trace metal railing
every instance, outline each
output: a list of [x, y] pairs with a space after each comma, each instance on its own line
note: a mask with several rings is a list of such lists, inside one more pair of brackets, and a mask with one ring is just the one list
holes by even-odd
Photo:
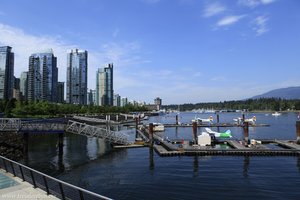
[[82, 200], [89, 199], [96, 199], [111, 200], [111, 198], [106, 197], [84, 189], [65, 182], [52, 177], [33, 169], [9, 159], [2, 156], [0, 156], [1, 161], [0, 162], [0, 167], [6, 171], [20, 178], [24, 181], [26, 181], [32, 184], [34, 188], [39, 188], [45, 191], [48, 195], [52, 195], [63, 200], [68, 199], [78, 199]]

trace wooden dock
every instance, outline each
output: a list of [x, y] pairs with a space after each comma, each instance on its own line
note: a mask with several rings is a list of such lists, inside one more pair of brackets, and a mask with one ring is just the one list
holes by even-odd
[[[210, 124], [197, 124], [197, 127], [243, 127], [243, 125], [231, 123], [214, 123]], [[178, 124], [180, 125], [172, 124], [162, 124], [166, 127], [192, 127], [192, 124]], [[268, 124], [249, 124], [249, 127], [267, 127], [271, 125]]]
[[279, 145], [289, 149], [294, 149], [300, 151], [300, 145], [299, 145], [294, 141], [287, 141], [283, 140], [285, 141], [279, 140], [275, 140], [275, 144], [276, 143]]

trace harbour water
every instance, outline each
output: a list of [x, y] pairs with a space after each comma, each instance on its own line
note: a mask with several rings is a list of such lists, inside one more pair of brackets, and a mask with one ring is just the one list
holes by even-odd
[[[36, 136], [29, 139], [29, 158], [26, 162], [29, 166], [65, 181], [114, 199], [235, 199], [298, 199], [300, 194], [300, 157], [290, 156], [274, 156], [270, 157], [262, 156], [196, 156], [160, 157], [151, 149], [147, 148], [114, 150], [102, 140], [77, 135], [67, 134], [64, 139], [64, 151], [62, 156], [58, 155], [57, 140], [57, 135]], [[250, 138], [261, 139], [296, 139], [295, 123], [298, 115], [294, 113], [286, 113], [277, 117], [264, 113], [248, 113], [246, 117], [256, 116], [258, 123], [270, 124], [270, 127], [250, 127], [249, 132]], [[192, 128], [167, 128], [163, 136], [172, 139], [192, 139]], [[191, 123], [191, 119], [198, 117], [206, 118], [212, 115], [216, 121], [216, 114], [180, 113], [179, 120], [183, 123]], [[149, 122], [175, 123], [175, 114], [169, 114], [149, 118]], [[234, 138], [242, 139], [243, 130], [239, 127], [220, 128], [220, 132], [230, 129]], [[221, 113], [220, 122], [232, 122], [233, 118], [240, 117], [241, 113]], [[199, 127], [198, 133], [202, 132]]]

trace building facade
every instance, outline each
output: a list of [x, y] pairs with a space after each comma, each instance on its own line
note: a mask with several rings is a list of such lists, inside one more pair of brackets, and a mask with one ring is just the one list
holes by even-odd
[[121, 98], [119, 94], [114, 94], [113, 106], [120, 107], [121, 105]]
[[1, 47], [0, 48], [0, 99], [4, 99], [8, 100], [13, 98], [14, 75], [14, 54], [12, 51], [12, 47], [7, 46], [3, 46]]
[[66, 96], [67, 94], [66, 101], [67, 103], [85, 105], [87, 104], [87, 81], [88, 65], [87, 63], [88, 55], [87, 51], [77, 50], [79, 49], [75, 49], [70, 51], [67, 55], [67, 87]]
[[57, 103], [64, 103], [64, 82], [58, 82], [57, 87]]
[[22, 72], [20, 78], [20, 91], [21, 99], [26, 100], [27, 100], [28, 86], [28, 72]]
[[44, 52], [32, 54], [29, 58], [28, 84], [28, 90], [27, 99], [31, 101], [42, 100], [53, 102], [57, 102], [57, 85], [58, 79], [57, 58], [53, 54], [52, 48]]
[[113, 64], [109, 64], [104, 67], [99, 69], [98, 70], [96, 76], [96, 99], [97, 105], [103, 106], [107, 105], [109, 106], [113, 106], [113, 96], [114, 92], [113, 87]]
[[91, 90], [88, 92], [88, 104], [91, 105], [96, 105], [96, 90], [89, 89]]

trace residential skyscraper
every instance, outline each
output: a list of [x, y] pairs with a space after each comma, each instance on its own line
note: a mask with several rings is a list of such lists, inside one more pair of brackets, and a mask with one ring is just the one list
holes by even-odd
[[121, 105], [121, 98], [119, 94], [114, 94], [113, 106], [120, 107]]
[[113, 104], [113, 93], [114, 95], [113, 86], [113, 65], [112, 63], [107, 65], [102, 68], [98, 69], [96, 76], [96, 99], [97, 105], [103, 106], [106, 105], [112, 106]]
[[26, 100], [27, 99], [28, 85], [28, 72], [22, 72], [20, 78], [20, 90], [22, 97], [23, 100]]
[[88, 91], [88, 104], [91, 105], [96, 105], [96, 90], [92, 90], [91, 88], [89, 93]]
[[87, 104], [87, 79], [88, 67], [87, 63], [88, 55], [87, 51], [77, 50], [79, 49], [75, 49], [70, 51], [67, 55], [67, 96], [66, 101], [67, 103], [85, 105]]
[[12, 99], [13, 97], [14, 76], [14, 54], [12, 51], [12, 47], [7, 46], [4, 46], [0, 47], [0, 99]]
[[54, 57], [52, 49], [50, 49], [44, 52], [32, 54], [29, 58], [28, 84], [28, 100], [34, 101], [37, 100], [44, 100], [52, 102], [57, 102], [57, 86], [58, 78], [57, 59], [58, 58]]
[[64, 101], [64, 82], [58, 82], [57, 87], [57, 103], [63, 103]]

